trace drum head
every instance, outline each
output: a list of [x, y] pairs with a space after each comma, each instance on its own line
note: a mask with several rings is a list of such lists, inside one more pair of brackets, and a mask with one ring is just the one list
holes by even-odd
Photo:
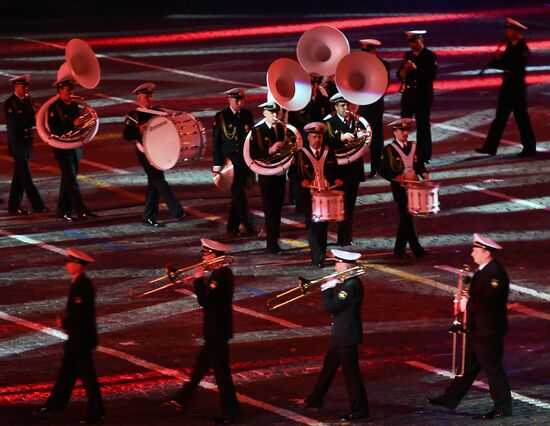
[[145, 154], [150, 164], [159, 170], [166, 170], [172, 168], [178, 160], [180, 152], [180, 141], [178, 132], [171, 120], [169, 118], [161, 116], [156, 116], [149, 120], [143, 135], [143, 146]]

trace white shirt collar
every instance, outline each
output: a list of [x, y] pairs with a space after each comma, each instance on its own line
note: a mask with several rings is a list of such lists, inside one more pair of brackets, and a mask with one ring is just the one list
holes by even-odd
[[478, 269], [479, 271], [484, 270], [482, 269], [490, 263], [491, 262], [486, 262], [486, 263], [479, 265]]
[[234, 115], [237, 115], [237, 110], [233, 109], [230, 105], [230, 108]]

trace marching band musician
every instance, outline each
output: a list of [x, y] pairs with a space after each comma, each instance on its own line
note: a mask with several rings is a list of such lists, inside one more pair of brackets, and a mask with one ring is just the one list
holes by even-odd
[[[189, 381], [182, 388], [167, 404], [177, 409], [185, 409], [199, 383], [211, 367], [217, 383], [222, 412], [222, 416], [211, 421], [217, 424], [225, 424], [238, 423], [240, 419], [240, 409], [231, 375], [229, 364], [229, 351], [228, 342], [233, 336], [233, 318], [232, 303], [234, 287], [234, 277], [232, 271], [226, 265], [212, 271], [209, 277], [205, 277], [203, 268], [199, 266], [195, 270], [194, 290], [199, 304], [203, 311], [204, 333], [204, 345], [199, 353]], [[210, 261], [229, 252], [230, 246], [205, 238], [201, 238], [203, 261]]]
[[[144, 226], [159, 227], [165, 226], [156, 220], [158, 211], [161, 194], [171, 213], [178, 221], [184, 219], [185, 213], [180, 203], [174, 195], [169, 185], [165, 179], [164, 172], [157, 169], [149, 163], [143, 149], [142, 142], [142, 138], [147, 122], [155, 115], [149, 112], [143, 111], [139, 108], [132, 111], [127, 115], [123, 132], [124, 139], [135, 143], [137, 157], [140, 164], [146, 173], [147, 179], [147, 192], [142, 222]], [[140, 107], [147, 109], [153, 109], [153, 94], [156, 87], [155, 83], [144, 83], [135, 88], [132, 92], [136, 94], [137, 98], [137, 102]]]
[[[311, 98], [309, 103], [300, 111], [288, 111], [288, 123], [296, 127], [301, 134], [304, 140], [308, 139], [304, 131], [304, 126], [312, 122], [318, 122], [323, 121], [324, 117], [331, 112], [331, 105], [325, 91], [320, 85], [322, 81], [323, 77], [315, 73], [310, 73], [311, 93]], [[296, 214], [303, 214], [303, 207], [300, 203], [299, 190], [300, 192], [300, 182], [290, 182], [290, 188], [291, 196], [296, 204]]]
[[[341, 417], [340, 421], [351, 422], [369, 417], [368, 399], [359, 365], [358, 354], [358, 347], [363, 341], [363, 335], [361, 315], [361, 308], [364, 296], [363, 284], [357, 276], [346, 279], [337, 289], [338, 279], [333, 279], [321, 285], [324, 311], [332, 314], [332, 331], [330, 344], [323, 361], [323, 366], [312, 393], [298, 404], [299, 408], [312, 409], [319, 409], [323, 407], [323, 400], [340, 366], [341, 365], [350, 404], [351, 412]], [[332, 249], [332, 254], [336, 257], [335, 272], [342, 272], [355, 266], [356, 261], [362, 256], [358, 253]]]
[[[89, 210], [83, 202], [77, 178], [80, 160], [83, 152], [82, 147], [67, 149], [52, 147], [54, 156], [58, 163], [61, 173], [61, 179], [57, 209], [57, 217], [69, 223], [74, 221], [98, 217]], [[74, 81], [62, 77], [53, 84], [57, 89], [58, 99], [49, 106], [48, 113], [48, 125], [52, 135], [62, 136], [83, 124], [78, 104], [70, 99], [74, 92]], [[73, 209], [78, 216], [72, 216]]]
[[523, 31], [528, 28], [514, 19], [507, 18], [506, 25], [506, 48], [504, 52], [498, 50], [493, 56], [489, 63], [489, 67], [500, 69], [504, 71], [502, 83], [499, 93], [496, 116], [492, 123], [483, 147], [475, 149], [480, 153], [495, 155], [510, 113], [513, 111], [520, 134], [521, 142], [523, 149], [519, 155], [521, 157], [527, 157], [536, 155], [536, 141], [527, 108], [526, 96], [525, 70], [529, 54], [529, 49], [523, 36]]
[[428, 180], [429, 176], [423, 163], [416, 153], [416, 145], [414, 141], [409, 142], [408, 138], [411, 126], [414, 120], [409, 118], [402, 118], [389, 124], [393, 129], [394, 141], [385, 147], [382, 154], [380, 172], [381, 176], [390, 182], [394, 200], [397, 204], [400, 218], [393, 254], [399, 258], [411, 258], [406, 252], [407, 242], [416, 258], [425, 257], [429, 253], [422, 248], [418, 240], [412, 215], [408, 210], [408, 200], [406, 189], [402, 186], [403, 180], [418, 180], [418, 175]]
[[[251, 236], [257, 234], [251, 223], [246, 192], [247, 183], [252, 175], [243, 158], [243, 145], [247, 134], [252, 128], [254, 124], [252, 113], [242, 107], [244, 103], [244, 88], [235, 88], [224, 92], [228, 98], [229, 106], [216, 114], [213, 127], [213, 164], [212, 172], [216, 175], [221, 171], [225, 158], [229, 158], [233, 165], [234, 175], [231, 187], [231, 199], [227, 224], [227, 233], [242, 236]], [[240, 231], [240, 225], [244, 225], [244, 231]]]
[[80, 423], [99, 423], [106, 417], [99, 385], [93, 361], [92, 352], [98, 345], [98, 341], [95, 312], [95, 293], [93, 285], [85, 273], [86, 266], [96, 260], [84, 252], [69, 247], [67, 254], [65, 268], [71, 277], [66, 316], [61, 321], [62, 328], [66, 331], [68, 338], [64, 346], [64, 354], [54, 387], [44, 406], [35, 412], [35, 416], [46, 417], [64, 410], [68, 403], [77, 379], [81, 381], [86, 393], [88, 400], [87, 416], [80, 421]]
[[[270, 176], [258, 174], [258, 180], [261, 192], [263, 209], [265, 218], [266, 246], [268, 252], [281, 255], [283, 251], [279, 245], [280, 228], [282, 209], [284, 201], [286, 180], [286, 174], [283, 170], [282, 174]], [[278, 119], [280, 108], [275, 102], [267, 101], [258, 106], [263, 109], [264, 121], [253, 128], [250, 141], [250, 154], [253, 159], [257, 159], [266, 158], [277, 153], [280, 150], [285, 147], [287, 136], [285, 127]]]
[[405, 32], [411, 50], [405, 53], [396, 77], [402, 82], [400, 91], [402, 91], [401, 106], [401, 117], [411, 118], [415, 115], [417, 125], [418, 155], [422, 162], [427, 163], [431, 160], [432, 148], [432, 142], [430, 124], [430, 116], [433, 99], [433, 82], [436, 77], [436, 72], [438, 63], [436, 53], [425, 47], [424, 40], [425, 30], [415, 30]]
[[32, 128], [35, 124], [35, 115], [36, 111], [28, 92], [30, 81], [30, 73], [9, 79], [13, 84], [13, 94], [4, 102], [4, 109], [8, 134], [8, 154], [14, 158], [14, 170], [10, 188], [10, 193], [8, 203], [8, 212], [13, 215], [29, 215], [30, 212], [20, 207], [25, 192], [32, 207], [33, 212], [42, 213], [50, 211], [45, 205], [33, 181], [29, 164], [29, 160], [33, 152], [33, 143]]
[[[372, 139], [370, 147], [370, 155], [371, 167], [370, 172], [367, 178], [374, 178], [378, 171], [380, 166], [380, 158], [384, 145], [383, 122], [383, 117], [385, 105], [383, 95], [377, 101], [369, 105], [360, 105], [356, 113], [365, 118], [371, 126], [372, 134]], [[388, 77], [388, 84], [389, 86], [390, 67], [388, 62], [380, 57], [377, 52], [377, 47], [381, 45], [381, 41], [374, 39], [364, 39], [359, 40], [362, 51], [375, 55], [382, 63], [386, 69]]]
[[[336, 178], [338, 172], [334, 150], [322, 142], [328, 126], [321, 122], [312, 122], [305, 126], [304, 130], [307, 134], [308, 144], [304, 144], [301, 150], [293, 158], [289, 173], [291, 181], [300, 182], [300, 189], [299, 196], [304, 207], [305, 222], [308, 234], [308, 239], [312, 264], [321, 268], [324, 267], [327, 242], [328, 222], [316, 222], [312, 220], [312, 199], [310, 187], [315, 186], [320, 182], [324, 182], [324, 186], [341, 185], [342, 181]], [[320, 184], [318, 190], [329, 189]]]
[[509, 279], [506, 271], [499, 261], [495, 259], [495, 253], [503, 247], [485, 235], [474, 234], [471, 256], [475, 263], [479, 266], [472, 279], [469, 289], [469, 299], [466, 306], [467, 317], [466, 328], [466, 350], [464, 372], [463, 376], [456, 376], [442, 395], [434, 398], [426, 398], [426, 402], [455, 410], [482, 369], [488, 380], [490, 394], [495, 407], [481, 418], [489, 420], [512, 415], [512, 405], [511, 394], [508, 379], [503, 366], [504, 338], [508, 330], [507, 311], [507, 303], [509, 292]]
[[[365, 181], [363, 159], [362, 157], [352, 162], [344, 165], [337, 165], [339, 176], [343, 182], [345, 217], [343, 221], [338, 222], [338, 228], [337, 245], [342, 246], [348, 246], [352, 244], [353, 238], [352, 239], [354, 211], [359, 186], [361, 181]], [[330, 98], [330, 102], [335, 106], [335, 113], [326, 121], [330, 147], [336, 150], [355, 140], [358, 123], [356, 118], [350, 111], [350, 107], [349, 103], [339, 91]]]

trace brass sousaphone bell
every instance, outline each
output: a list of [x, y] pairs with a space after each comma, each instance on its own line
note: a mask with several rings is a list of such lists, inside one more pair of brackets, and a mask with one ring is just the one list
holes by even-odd
[[305, 32], [299, 39], [296, 50], [298, 61], [305, 70], [310, 73], [315, 73], [324, 76], [330, 76], [335, 73], [338, 64], [342, 58], [350, 53], [350, 48], [348, 40], [341, 31], [331, 26], [321, 25], [312, 28]]

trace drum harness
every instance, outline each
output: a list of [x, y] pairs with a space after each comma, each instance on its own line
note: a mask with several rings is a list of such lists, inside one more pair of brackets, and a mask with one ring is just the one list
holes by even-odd
[[409, 153], [407, 156], [404, 152], [400, 147], [398, 143], [394, 141], [392, 145], [398, 153], [402, 160], [404, 165], [404, 170], [403, 175], [406, 180], [419, 180], [414, 169], [414, 160], [416, 149], [416, 142], [413, 141], [409, 142], [411, 144], [411, 148]]

